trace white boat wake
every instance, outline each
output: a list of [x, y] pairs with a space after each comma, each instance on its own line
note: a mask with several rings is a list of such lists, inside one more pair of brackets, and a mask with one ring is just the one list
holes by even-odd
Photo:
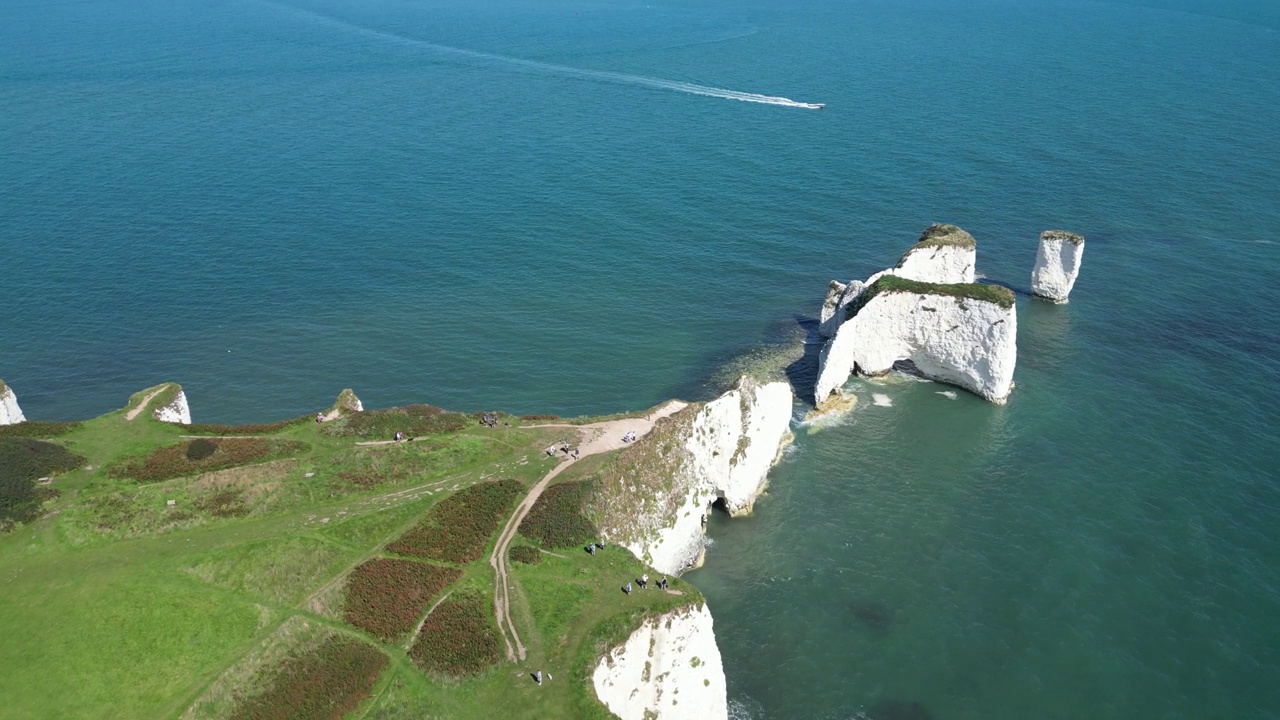
[[440, 45], [362, 26], [271, 0], [263, 0], [268, 4], [306, 17], [314, 21], [397, 44], [426, 49], [445, 54], [492, 62], [575, 78], [623, 84], [745, 102], [815, 110], [823, 109], [825, 104], [800, 102], [788, 98], [733, 90], [697, 84], [608, 71], [584, 69]]

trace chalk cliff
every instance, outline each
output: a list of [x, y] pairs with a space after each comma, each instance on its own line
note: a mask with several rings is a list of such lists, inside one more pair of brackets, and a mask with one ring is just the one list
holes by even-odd
[[17, 424], [25, 421], [25, 418], [17, 400], [16, 394], [2, 381], [0, 381], [0, 425], [6, 425]]
[[903, 254], [896, 266], [886, 272], [904, 278], [921, 282], [949, 284], [960, 283], [971, 283], [975, 282], [976, 242], [970, 234], [957, 226], [944, 224], [934, 224], [925, 230], [915, 245]]
[[713, 503], [720, 501], [731, 515], [747, 514], [766, 485], [767, 474], [791, 436], [789, 429], [794, 398], [789, 384], [782, 382], [761, 383], [744, 375], [733, 389], [705, 405], [693, 404], [656, 424], [655, 429], [620, 456], [617, 463], [601, 472], [596, 494], [587, 510], [606, 538], [623, 545], [659, 572], [675, 575], [700, 562], [705, 538], [704, 521]]
[[728, 717], [726, 681], [719, 652], [713, 632], [713, 620], [706, 604], [685, 607], [645, 621], [622, 645], [611, 650], [600, 660], [593, 673], [592, 680], [597, 695], [610, 711], [624, 720], [722, 720]]
[[909, 360], [928, 378], [955, 384], [996, 403], [1004, 403], [1011, 389], [1016, 358], [1016, 317], [1013, 294], [1005, 288], [990, 285], [921, 283], [885, 275], [869, 285], [855, 305], [850, 306], [848, 318], [819, 356], [819, 372], [815, 390], [815, 402], [821, 404], [845, 383], [853, 371], [872, 376], [889, 372], [896, 361]]
[[189, 425], [192, 420], [187, 398], [180, 386], [176, 386], [178, 391], [169, 401], [155, 408], [152, 414], [155, 419], [162, 422]]
[[1050, 230], [1041, 234], [1037, 255], [1031, 281], [1032, 292], [1038, 296], [1059, 303], [1066, 303], [1070, 292], [1077, 278], [1081, 265], [1085, 242], [1083, 237], [1066, 231]]
[[330, 411], [331, 412], [363, 412], [363, 406], [361, 401], [352, 389], [348, 388], [341, 391]]
[[848, 306], [856, 302], [864, 289], [884, 275], [892, 275], [921, 282], [950, 284], [974, 282], [976, 277], [976, 241], [969, 233], [954, 225], [935, 224], [925, 229], [917, 242], [901, 256], [896, 266], [874, 274], [864, 282], [853, 280], [846, 284], [834, 280], [830, 282], [820, 313], [819, 335], [823, 338], [832, 338], [846, 319]]

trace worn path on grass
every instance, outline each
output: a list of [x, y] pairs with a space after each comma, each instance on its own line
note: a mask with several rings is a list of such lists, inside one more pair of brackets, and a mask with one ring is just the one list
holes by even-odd
[[165, 385], [158, 388], [147, 395], [140, 401], [138, 405], [127, 412], [126, 417], [126, 421], [133, 421], [143, 410], [147, 408], [154, 398], [169, 386]]
[[[495, 615], [506, 646], [508, 659], [513, 662], [524, 660], [527, 654], [511, 619], [509, 579], [507, 560], [508, 549], [522, 521], [551, 480], [574, 462], [575, 458], [566, 458], [549, 471], [530, 491], [517, 507], [507, 522], [489, 559], [489, 563], [495, 569], [495, 584], [494, 603]], [[594, 455], [627, 447], [621, 438], [629, 432], [634, 432], [637, 438], [650, 432], [658, 420], [669, 416], [687, 407], [687, 403], [673, 400], [647, 415], [583, 425], [564, 423], [543, 424], [521, 427], [530, 428], [562, 427], [578, 430], [580, 439], [578, 447], [580, 456]]]

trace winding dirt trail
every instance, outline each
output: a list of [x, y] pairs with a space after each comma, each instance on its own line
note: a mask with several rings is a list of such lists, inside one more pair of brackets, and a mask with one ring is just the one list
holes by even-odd
[[[507, 561], [508, 549], [522, 521], [547, 486], [553, 479], [575, 462], [575, 458], [566, 458], [549, 471], [529, 492], [517, 507], [507, 522], [488, 561], [495, 571], [495, 584], [494, 601], [495, 615], [506, 646], [508, 659], [513, 662], [523, 661], [527, 654], [510, 615], [510, 582]], [[669, 416], [687, 407], [687, 403], [673, 400], [646, 416], [608, 421], [584, 425], [558, 423], [524, 426], [531, 428], [562, 427], [578, 430], [580, 441], [578, 447], [581, 457], [617, 450], [627, 446], [622, 439], [628, 432], [634, 432], [637, 438], [650, 432], [658, 420]]]
[[133, 421], [141, 412], [147, 408], [155, 397], [165, 390], [169, 386], [165, 385], [158, 388], [147, 395], [142, 399], [138, 405], [126, 413], [126, 421]]

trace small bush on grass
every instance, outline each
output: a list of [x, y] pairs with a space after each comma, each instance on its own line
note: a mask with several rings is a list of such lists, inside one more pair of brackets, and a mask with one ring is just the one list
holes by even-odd
[[519, 533], [547, 548], [571, 548], [596, 540], [599, 535], [598, 529], [584, 514], [583, 507], [592, 489], [590, 481], [563, 483], [546, 488], [520, 525]]
[[240, 425], [212, 424], [193, 424], [183, 427], [187, 434], [198, 435], [253, 435], [272, 434], [297, 425], [314, 422], [313, 417], [308, 415], [271, 423]]
[[35, 481], [40, 477], [77, 468], [84, 463], [85, 459], [56, 444], [25, 438], [0, 438], [0, 520], [0, 524], [11, 526], [13, 522], [29, 522], [39, 516], [41, 507], [44, 502], [57, 496], [57, 490], [37, 485]]
[[527, 415], [521, 415], [519, 420], [526, 421], [538, 421], [557, 420], [561, 419], [560, 416], [552, 414], [529, 414]]
[[392, 439], [397, 431], [410, 437], [459, 431], [469, 425], [468, 416], [462, 413], [453, 413], [430, 405], [412, 405], [405, 407], [374, 411], [351, 413], [325, 424], [323, 431], [327, 434], [342, 436], [384, 439]]
[[526, 545], [514, 545], [509, 548], [509, 555], [510, 559], [516, 562], [533, 565], [539, 564], [542, 559], [542, 553], [536, 548]]
[[344, 605], [346, 621], [387, 641], [392, 641], [415, 626], [431, 599], [461, 576], [460, 570], [407, 560], [384, 558], [376, 558], [360, 565], [352, 573], [348, 581]]
[[500, 661], [500, 647], [492, 621], [492, 607], [487, 595], [475, 594], [459, 595], [455, 594], [436, 607], [426, 619], [417, 640], [409, 652], [411, 659], [423, 670], [444, 675], [457, 676], [476, 674]]
[[434, 506], [428, 513], [422, 522], [387, 547], [395, 553], [441, 560], [460, 564], [473, 561], [481, 557], [490, 539], [517, 500], [524, 492], [524, 487], [517, 481], [508, 479], [495, 482], [477, 484], [461, 491]]
[[339, 720], [352, 711], [368, 696], [389, 660], [385, 655], [370, 645], [345, 636], [333, 636], [311, 651], [291, 653], [276, 670], [266, 690], [256, 696], [240, 701], [231, 716], [231, 720]]
[[44, 439], [56, 437], [66, 434], [81, 427], [81, 423], [75, 422], [52, 422], [27, 421], [17, 424], [0, 426], [0, 437], [19, 437], [37, 439]]
[[294, 441], [267, 440], [254, 438], [228, 439], [198, 439], [179, 443], [161, 448], [144, 457], [123, 462], [110, 468], [108, 473], [113, 477], [131, 479], [144, 482], [154, 482], [278, 458], [299, 453], [310, 448], [306, 443]]

